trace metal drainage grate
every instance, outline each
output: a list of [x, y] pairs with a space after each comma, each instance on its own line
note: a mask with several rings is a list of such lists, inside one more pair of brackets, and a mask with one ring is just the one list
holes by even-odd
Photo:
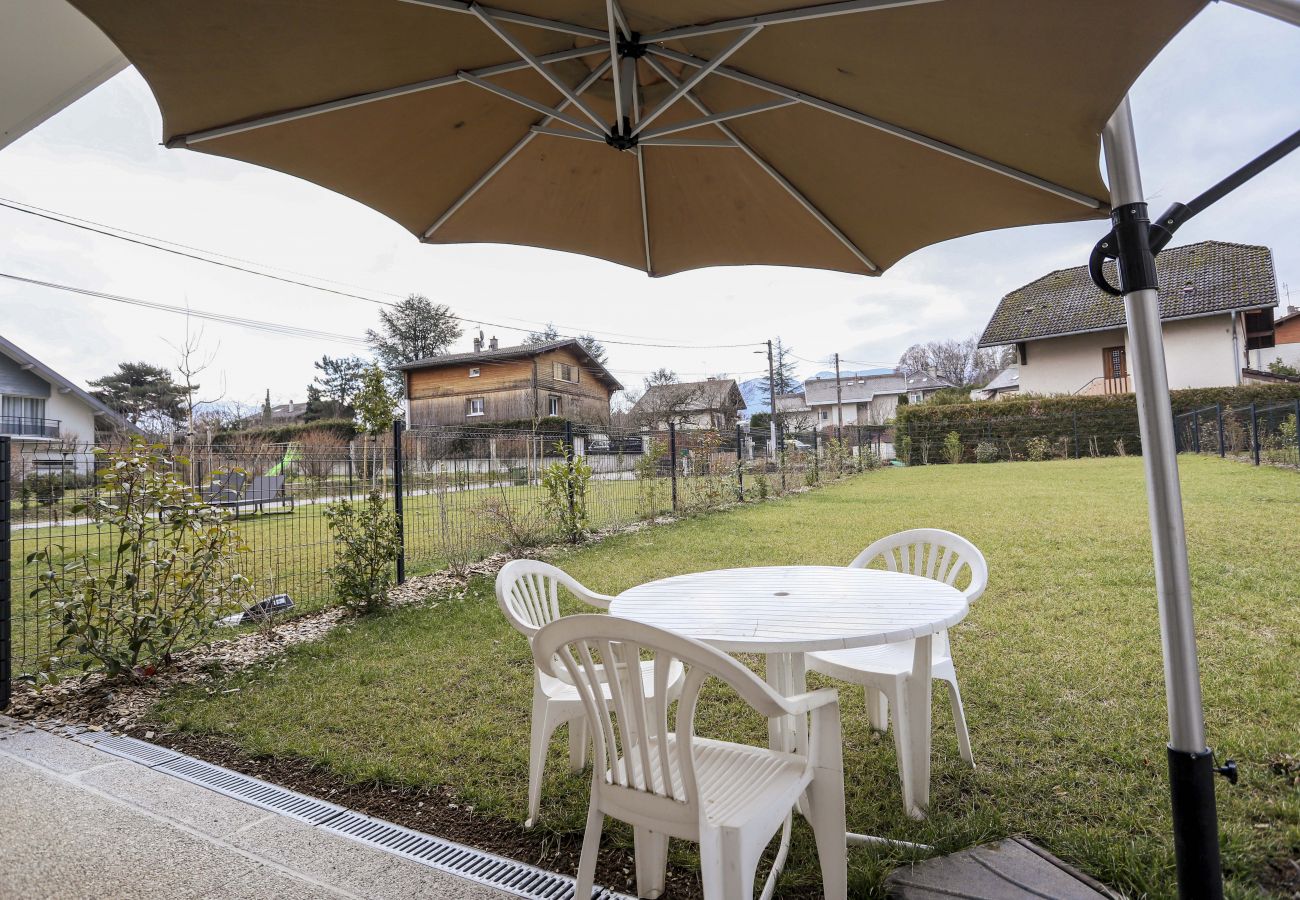
[[179, 756], [156, 766], [155, 771], [163, 772], [253, 805], [314, 825], [319, 825], [345, 812], [344, 808], [190, 757]]
[[80, 743], [92, 746], [118, 757], [150, 767], [156, 766], [164, 762], [179, 758], [179, 753], [123, 735], [117, 735], [101, 731], [82, 731], [69, 733], [69, 737]]
[[[349, 811], [323, 824], [321, 828], [425, 865], [531, 900], [574, 900], [575, 881], [572, 877], [561, 875], [353, 812]], [[592, 900], [631, 900], [625, 896], [597, 886], [592, 893]]]

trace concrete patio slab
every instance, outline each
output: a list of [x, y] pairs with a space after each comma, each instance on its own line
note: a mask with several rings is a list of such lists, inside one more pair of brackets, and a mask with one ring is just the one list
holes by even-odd
[[0, 816], [0, 896], [31, 898], [245, 898], [258, 900], [330, 897], [411, 900], [453, 898], [488, 900], [508, 894], [216, 793], [202, 787], [68, 739], [0, 716], [0, 780], [4, 795]]
[[954, 896], [971, 900], [1041, 900], [1046, 897], [1056, 900], [1111, 900], [1116, 896], [1099, 883], [1023, 838], [1013, 838], [980, 846], [897, 869], [885, 880], [889, 896], [898, 900], [951, 900]]

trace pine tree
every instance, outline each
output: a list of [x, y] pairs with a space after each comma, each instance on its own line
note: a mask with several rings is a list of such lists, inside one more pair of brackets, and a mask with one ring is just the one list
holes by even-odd
[[444, 354], [453, 342], [461, 337], [463, 330], [447, 305], [434, 303], [422, 295], [412, 294], [389, 309], [380, 311], [380, 330], [367, 329], [367, 339], [373, 351], [400, 395], [403, 390], [403, 380], [397, 366]]

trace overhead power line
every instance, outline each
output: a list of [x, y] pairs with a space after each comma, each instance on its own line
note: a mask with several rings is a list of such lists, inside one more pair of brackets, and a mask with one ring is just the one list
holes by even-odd
[[[383, 300], [350, 291], [301, 280], [307, 278], [338, 285], [342, 283], [232, 256], [132, 231], [6, 198], [0, 196], [0, 207], [56, 223], [163, 252], [291, 285], [319, 291], [380, 306], [391, 307], [397, 305], [395, 300]], [[654, 339], [624, 340], [604, 337], [599, 332], [591, 332], [602, 344], [663, 349], [730, 349], [750, 347], [763, 342], [755, 341], [734, 344], [701, 345], [658, 342]], [[451, 318], [469, 326], [484, 326], [520, 333], [529, 333], [534, 329], [452, 314]], [[246, 267], [257, 266], [261, 269], [276, 270], [299, 276], [295, 278]], [[400, 298], [396, 293], [375, 290], [374, 293]], [[534, 327], [548, 327], [551, 323], [539, 323]]]
[[190, 316], [200, 319], [268, 332], [282, 336], [331, 341], [360, 345], [368, 343], [362, 338], [280, 323], [269, 322], [190, 308], [181, 307], [52, 282], [35, 279], [0, 271], [0, 277], [13, 281], [143, 308]]

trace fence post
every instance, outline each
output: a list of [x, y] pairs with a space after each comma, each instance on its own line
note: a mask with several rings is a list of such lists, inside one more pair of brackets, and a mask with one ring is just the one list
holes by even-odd
[[741, 425], [737, 422], [736, 429], [736, 454], [737, 484], [738, 500], [744, 502], [744, 491], [743, 474], [744, 470], [743, 461], [743, 435]]
[[[565, 449], [566, 455], [565, 463], [571, 474], [575, 463], [575, 446], [572, 421], [566, 421], [564, 432]], [[566, 478], [569, 513], [569, 521], [574, 523], [576, 514], [576, 499], [572, 477]], [[576, 543], [576, 538], [571, 539]]]
[[1074, 456], [1077, 461], [1080, 457], [1079, 430], [1078, 427], [1078, 416], [1077, 409], [1072, 411], [1073, 423], [1074, 445]]
[[815, 427], [812, 433], [812, 449], [813, 471], [813, 483], [819, 482], [819, 452], [818, 433]]
[[674, 422], [668, 422], [669, 438], [669, 452], [671, 465], [670, 469], [671, 475], [671, 504], [673, 512], [677, 511], [678, 506], [677, 459], [676, 431]]
[[1216, 411], [1217, 431], [1219, 455], [1222, 458], [1226, 457], [1226, 451], [1224, 429], [1222, 403], [1216, 403]]
[[0, 436], [0, 710], [8, 708], [11, 696], [12, 663], [11, 648], [12, 633], [11, 624], [11, 574], [10, 509], [11, 492], [10, 487], [11, 467], [10, 463], [11, 443], [9, 436]]
[[1254, 461], [1254, 465], [1259, 466], [1261, 461], [1260, 447], [1256, 403], [1252, 402], [1249, 407], [1251, 422], [1251, 427], [1250, 431]]
[[398, 540], [398, 551], [396, 567], [396, 576], [397, 584], [403, 584], [406, 579], [406, 561], [404, 527], [403, 473], [404, 462], [402, 437], [405, 423], [400, 418], [393, 421], [393, 474], [394, 508]]
[[1200, 454], [1202, 449], [1200, 435], [1199, 415], [1200, 409], [1193, 412], [1193, 426], [1194, 430], [1193, 435], [1193, 445], [1195, 453]]

